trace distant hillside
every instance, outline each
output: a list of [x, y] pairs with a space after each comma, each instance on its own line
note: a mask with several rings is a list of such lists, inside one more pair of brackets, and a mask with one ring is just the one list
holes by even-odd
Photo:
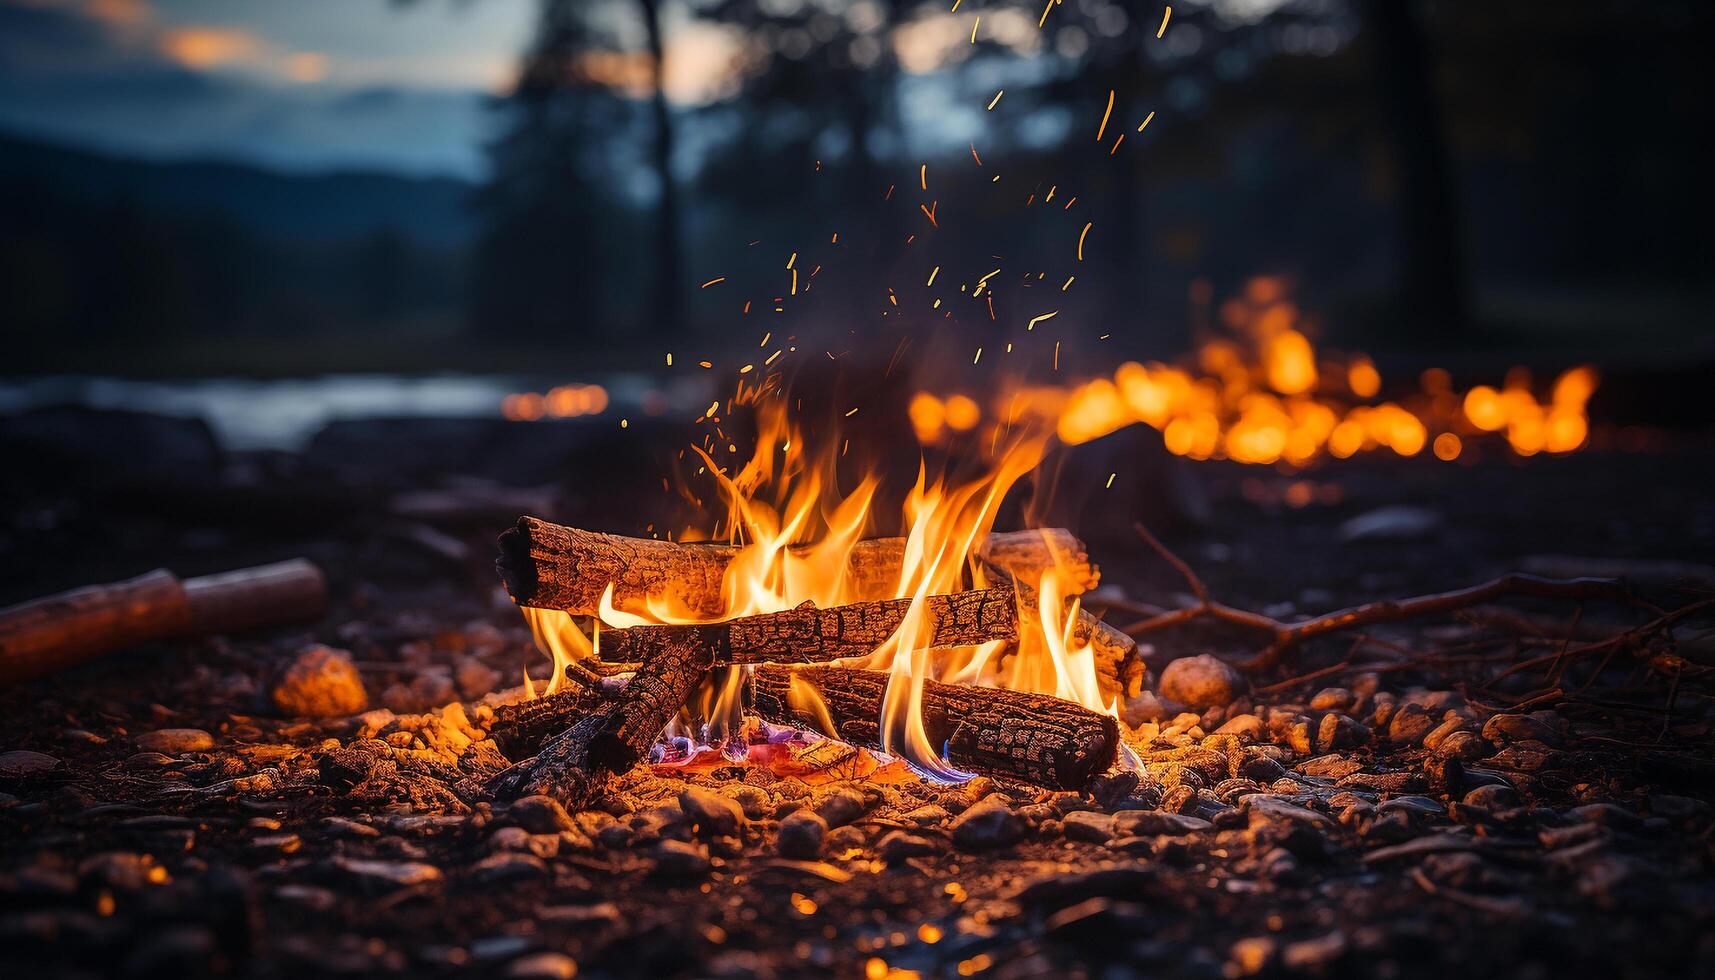
[[153, 162], [107, 155], [0, 135], [0, 184], [41, 186], [59, 195], [97, 207], [122, 201], [149, 211], [176, 211], [192, 216], [225, 218], [266, 237], [306, 243], [349, 241], [390, 229], [410, 241], [440, 247], [458, 247], [468, 242], [475, 226], [469, 203], [475, 185], [452, 178], [420, 178], [379, 173], [346, 172], [321, 175], [287, 175], [244, 164], [206, 161]]

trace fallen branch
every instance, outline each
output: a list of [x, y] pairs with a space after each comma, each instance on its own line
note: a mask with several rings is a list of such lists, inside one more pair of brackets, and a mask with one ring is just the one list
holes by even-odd
[[1604, 599], [1635, 603], [1633, 593], [1619, 582], [1602, 579], [1555, 580], [1514, 573], [1465, 589], [1404, 599], [1374, 601], [1291, 624], [1257, 613], [1222, 604], [1210, 599], [1205, 585], [1192, 569], [1141, 524], [1133, 525], [1141, 537], [1185, 578], [1196, 600], [1193, 605], [1166, 612], [1129, 625], [1123, 632], [1134, 636], [1198, 620], [1212, 619], [1267, 633], [1272, 639], [1258, 655], [1241, 665], [1246, 671], [1261, 671], [1273, 668], [1288, 651], [1308, 640], [1332, 632], [1459, 610], [1500, 598], [1519, 596], [1575, 600]]
[[[601, 631], [598, 646], [601, 659], [608, 662], [644, 661], [659, 650], [694, 635], [712, 650], [716, 663], [811, 663], [861, 657], [871, 654], [899, 629], [913, 600], [891, 599], [819, 609], [807, 603], [792, 610], [733, 619], [716, 624], [643, 626]], [[1011, 587], [929, 596], [926, 603], [931, 632], [916, 644], [921, 648], [965, 646], [1017, 637], [1017, 601]]]
[[[1080, 790], [1115, 764], [1120, 739], [1114, 718], [1056, 697], [998, 689], [969, 687], [924, 681], [921, 702], [922, 722], [930, 745], [945, 746], [946, 760], [958, 769], [1060, 790]], [[852, 744], [881, 749], [883, 705], [890, 673], [837, 667], [760, 665], [753, 670], [751, 681], [753, 709], [761, 718], [778, 724], [808, 727]]]
[[[725, 614], [726, 603], [721, 584], [729, 562], [741, 550], [737, 545], [685, 544], [584, 531], [525, 516], [500, 536], [496, 567], [510, 595], [520, 605], [563, 610], [574, 615], [598, 615], [602, 595], [611, 583], [616, 608], [646, 613], [648, 599], [666, 600], [688, 613], [711, 620]], [[1018, 576], [1029, 581], [1052, 564], [1067, 569], [1072, 586], [1080, 592], [1093, 587], [1100, 577], [1081, 541], [1063, 528], [991, 533], [979, 548], [979, 556], [1016, 570]], [[869, 599], [893, 598], [898, 588], [906, 548], [903, 537], [858, 541], [847, 558], [846, 574], [854, 594]]]
[[123, 582], [86, 587], [0, 609], [0, 684], [20, 682], [52, 673], [122, 649], [160, 640], [225, 633], [317, 619], [327, 607], [326, 582], [320, 570], [306, 559], [294, 560], [183, 580], [163, 568]]

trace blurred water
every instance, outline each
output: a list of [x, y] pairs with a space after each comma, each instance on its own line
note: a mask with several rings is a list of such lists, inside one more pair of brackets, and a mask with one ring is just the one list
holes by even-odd
[[[123, 409], [205, 419], [225, 446], [235, 449], [301, 449], [317, 430], [332, 420], [380, 417], [500, 417], [503, 397], [513, 391], [543, 390], [551, 385], [516, 376], [444, 375], [420, 376], [370, 375], [331, 375], [318, 377], [276, 380], [214, 379], [143, 381], [108, 377], [60, 376], [0, 381], [0, 414], [10, 414], [47, 406], [76, 405], [107, 409]], [[568, 380], [605, 385], [610, 399], [606, 414], [619, 418], [645, 404], [679, 401], [655, 391], [642, 376], [615, 375]]]

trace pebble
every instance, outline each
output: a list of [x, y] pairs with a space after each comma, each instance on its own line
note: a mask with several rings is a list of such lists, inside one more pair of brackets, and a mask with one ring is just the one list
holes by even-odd
[[877, 851], [883, 861], [889, 864], [898, 864], [914, 857], [925, 857], [940, 853], [945, 846], [940, 842], [902, 830], [893, 830], [883, 837], [876, 846]]
[[820, 856], [829, 828], [827, 822], [816, 813], [806, 810], [798, 810], [786, 816], [781, 822], [777, 843], [777, 851], [784, 857], [801, 860], [814, 860]]
[[341, 857], [334, 859], [334, 866], [362, 884], [398, 887], [414, 886], [440, 880], [442, 875], [439, 869], [432, 865], [419, 862], [399, 862]]
[[577, 829], [577, 823], [557, 800], [547, 796], [537, 795], [521, 798], [513, 802], [507, 815], [524, 829], [534, 834], [546, 834]]
[[348, 818], [336, 816], [330, 816], [323, 819], [322, 824], [325, 831], [331, 836], [352, 839], [375, 837], [379, 836], [379, 830], [372, 826]]
[[1218, 728], [1215, 734], [1230, 734], [1249, 741], [1260, 741], [1266, 733], [1266, 726], [1260, 717], [1246, 713], [1233, 716]]
[[747, 820], [740, 805], [729, 797], [698, 787], [687, 787], [678, 797], [680, 807], [693, 823], [693, 831], [703, 836], [731, 836], [746, 824]]
[[1505, 713], [1494, 715], [1483, 725], [1482, 736], [1491, 742], [1499, 743], [1532, 740], [1551, 746], [1560, 744], [1559, 734], [1552, 726], [1530, 715]]
[[950, 819], [951, 814], [942, 807], [931, 804], [911, 810], [903, 815], [901, 819], [922, 827], [938, 826]]
[[1121, 836], [1180, 836], [1214, 830], [1214, 824], [1209, 820], [1184, 814], [1142, 810], [1122, 810], [1113, 815], [1115, 829]]
[[1304, 972], [1324, 970], [1345, 955], [1349, 944], [1343, 931], [1336, 930], [1320, 937], [1299, 941], [1286, 945], [1281, 952], [1281, 964], [1289, 970]]
[[194, 752], [207, 752], [215, 747], [215, 740], [210, 733], [202, 729], [174, 728], [149, 732], [139, 735], [135, 740], [139, 749], [171, 755], [181, 755]]
[[1204, 709], [1227, 705], [1246, 691], [1246, 683], [1242, 675], [1234, 668], [1211, 655], [1204, 654], [1171, 661], [1162, 672], [1158, 689], [1162, 696], [1198, 709]]
[[348, 652], [317, 644], [304, 648], [275, 684], [271, 695], [274, 706], [283, 715], [291, 717], [339, 717], [363, 712], [368, 706], [368, 698], [360, 676]]
[[831, 827], [838, 827], [851, 822], [868, 810], [868, 800], [861, 792], [847, 787], [840, 787], [825, 795], [815, 802], [814, 811]]
[[1464, 795], [1462, 802], [1469, 805], [1481, 807], [1493, 811], [1507, 810], [1519, 805], [1519, 799], [1515, 790], [1509, 786], [1498, 784], [1476, 786]]
[[708, 872], [710, 865], [708, 854], [702, 846], [689, 842], [669, 839], [659, 842], [656, 853], [655, 874], [663, 877], [676, 878], [700, 877]]
[[577, 975], [578, 969], [576, 961], [571, 957], [559, 952], [541, 952], [518, 958], [508, 965], [505, 975], [523, 980], [569, 980]]
[[1024, 837], [1027, 829], [1026, 821], [997, 799], [990, 798], [977, 803], [965, 810], [953, 823], [951, 829], [954, 843], [962, 850], [972, 851], [1005, 847], [1016, 843]]
[[12, 750], [0, 754], [0, 779], [14, 780], [42, 775], [58, 768], [62, 763], [58, 758], [39, 752], [28, 750]]
[[1063, 832], [1068, 839], [1095, 843], [1106, 843], [1115, 835], [1116, 825], [1115, 815], [1086, 811], [1075, 811], [1065, 815], [1062, 822]]
[[1388, 738], [1396, 744], [1409, 745], [1419, 745], [1428, 733], [1436, 727], [1436, 722], [1421, 705], [1409, 703], [1401, 705], [1393, 714], [1388, 725]]
[[1320, 831], [1331, 831], [1337, 826], [1332, 819], [1320, 813], [1275, 797], [1257, 794], [1243, 797], [1242, 804], [1252, 824], [1286, 821], [1298, 823]]
[[512, 851], [507, 851], [491, 855], [471, 865], [469, 871], [473, 881], [488, 884], [537, 878], [547, 873], [547, 867], [543, 860], [531, 854]]

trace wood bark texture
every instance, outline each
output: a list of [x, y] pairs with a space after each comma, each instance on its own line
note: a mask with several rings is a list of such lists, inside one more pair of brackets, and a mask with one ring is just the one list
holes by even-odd
[[[923, 723], [931, 744], [946, 746], [947, 762], [965, 771], [1024, 782], [1056, 790], [1079, 790], [1115, 764], [1119, 742], [1116, 720], [1056, 697], [997, 689], [969, 687], [925, 681], [922, 700]], [[761, 665], [753, 670], [751, 684], [754, 711], [761, 717], [776, 724], [818, 728], [821, 717], [814, 704], [792, 694], [794, 680], [812, 686], [836, 726], [832, 735], [852, 744], [881, 749], [881, 715], [890, 675], [885, 672], [827, 666]]]

